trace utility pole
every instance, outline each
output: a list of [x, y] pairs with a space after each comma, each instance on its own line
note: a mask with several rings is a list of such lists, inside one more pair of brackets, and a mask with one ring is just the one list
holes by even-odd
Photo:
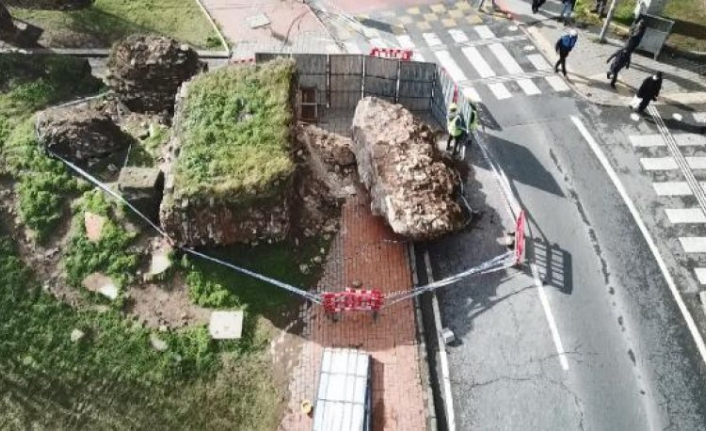
[[604, 43], [609, 26], [614, 14], [616, 5], [618, 0], [611, 0], [611, 3], [599, 37], [599, 42]]

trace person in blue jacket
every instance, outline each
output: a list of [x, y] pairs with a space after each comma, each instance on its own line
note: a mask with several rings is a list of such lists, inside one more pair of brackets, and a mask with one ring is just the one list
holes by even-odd
[[578, 38], [578, 34], [576, 30], [572, 28], [569, 32], [558, 39], [555, 45], [555, 51], [559, 54], [559, 58], [555, 66], [555, 72], [558, 73], [559, 66], [562, 66], [562, 71], [565, 77], [567, 75], [566, 68], [566, 58], [574, 47], [576, 43]]

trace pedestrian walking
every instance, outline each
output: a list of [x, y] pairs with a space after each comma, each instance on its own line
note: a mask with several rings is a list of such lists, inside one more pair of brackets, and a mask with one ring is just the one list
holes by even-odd
[[558, 21], [563, 21], [566, 26], [571, 22], [571, 16], [576, 4], [576, 0], [562, 0], [563, 5], [561, 14]]
[[[662, 86], [663, 75], [662, 72], [657, 72], [656, 74], [645, 79], [639, 89], [635, 98], [631, 104], [633, 110], [637, 104], [637, 111], [641, 113], [645, 110], [651, 101], [656, 101]], [[636, 99], [641, 99], [638, 104]]]
[[533, 13], [537, 13], [538, 12], [540, 7], [547, 1], [545, 0], [532, 0], [532, 11]]
[[631, 27], [628, 39], [625, 47], [628, 52], [633, 53], [639, 45], [646, 31], [647, 27], [645, 21], [642, 19], [640, 19]]
[[562, 73], [567, 77], [566, 66], [566, 59], [569, 54], [574, 47], [577, 41], [578, 35], [577, 31], [575, 29], [571, 29], [569, 32], [558, 39], [555, 45], [555, 51], [559, 54], [559, 58], [555, 65], [555, 72], [558, 73], [559, 66], [563, 67], [562, 68]]
[[458, 152], [467, 132], [466, 126], [458, 107], [454, 102], [449, 107], [447, 119], [447, 125], [448, 137], [446, 151], [451, 153], [454, 158]]
[[607, 2], [607, 0], [596, 0], [595, 2], [595, 6], [592, 12], [597, 14], [601, 17], [605, 17], [605, 10]]
[[607, 78], [612, 79], [610, 84], [612, 88], [616, 88], [616, 83], [619, 73], [624, 67], [629, 70], [630, 66], [631, 54], [626, 48], [621, 48], [614, 53], [607, 59], [606, 64], [612, 60], [614, 61], [611, 64], [607, 73]]
[[[498, 8], [497, 7], [496, 0], [491, 0], [491, 6], [493, 10], [493, 11]], [[477, 8], [479, 10], [481, 10], [482, 7], [485, 1], [486, 0], [479, 0]]]

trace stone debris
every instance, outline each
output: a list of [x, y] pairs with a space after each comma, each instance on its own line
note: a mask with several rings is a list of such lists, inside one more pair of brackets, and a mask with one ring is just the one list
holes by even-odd
[[243, 321], [244, 316], [242, 311], [212, 311], [209, 326], [209, 333], [213, 339], [238, 339], [242, 337]]
[[85, 332], [79, 329], [73, 329], [71, 333], [70, 334], [70, 340], [73, 342], [77, 342], [84, 338], [85, 336]]
[[113, 280], [109, 277], [101, 273], [95, 273], [89, 274], [82, 282], [83, 287], [89, 291], [99, 293], [112, 300], [116, 299], [119, 293], [119, 291]]
[[460, 175], [446, 163], [435, 145], [433, 132], [403, 107], [372, 97], [366, 97], [358, 103], [352, 125], [353, 147], [358, 166], [358, 171], [361, 181], [370, 192], [372, 201], [372, 209], [375, 214], [384, 216], [394, 232], [412, 240], [429, 240], [462, 228], [465, 215], [453, 196], [460, 185]]
[[128, 134], [121, 130], [108, 113], [100, 110], [89, 104], [80, 104], [49, 109], [40, 114], [37, 124], [37, 137], [39, 142], [45, 149], [53, 152], [73, 162], [87, 162], [93, 159], [103, 158], [128, 147], [133, 140]]
[[93, 242], [97, 242], [101, 239], [103, 227], [107, 221], [106, 217], [87, 211], [84, 214], [84, 224], [87, 238]]
[[164, 176], [161, 170], [157, 168], [139, 167], [124, 167], [120, 172], [118, 183], [118, 188], [126, 199], [142, 213], [152, 220], [156, 222], [159, 216], [159, 207], [163, 196], [164, 180]]
[[204, 69], [206, 65], [200, 61], [196, 52], [188, 46], [167, 37], [152, 35], [132, 35], [114, 45], [108, 63], [109, 72], [107, 78], [108, 85], [117, 93], [119, 98], [134, 112], [173, 112], [175, 96], [181, 84]]
[[160, 352], [163, 352], [167, 350], [169, 346], [167, 342], [163, 340], [157, 335], [153, 333], [151, 334], [150, 335], [150, 343], [152, 347], [156, 350]]
[[352, 143], [349, 138], [329, 132], [309, 124], [300, 124], [297, 128], [296, 139], [299, 144], [306, 149], [306, 153], [302, 152], [296, 154], [305, 161], [316, 179], [323, 182], [337, 198], [344, 198], [355, 193], [356, 170], [355, 163], [355, 156], [351, 149]]

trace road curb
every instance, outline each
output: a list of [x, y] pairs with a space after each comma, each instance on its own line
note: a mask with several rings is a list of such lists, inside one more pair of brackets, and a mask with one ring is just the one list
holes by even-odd
[[[426, 405], [428, 422], [427, 423], [427, 431], [438, 431], [438, 423], [434, 403], [433, 390], [431, 384], [431, 374], [429, 369], [427, 345], [425, 339], [426, 334], [423, 316], [419, 297], [414, 297], [414, 304], [418, 345], [419, 363], [422, 385], [425, 389], [424, 400]], [[410, 263], [414, 288], [419, 285], [418, 271], [415, 254], [414, 246], [411, 242], [407, 247], [408, 253], [408, 258]]]

